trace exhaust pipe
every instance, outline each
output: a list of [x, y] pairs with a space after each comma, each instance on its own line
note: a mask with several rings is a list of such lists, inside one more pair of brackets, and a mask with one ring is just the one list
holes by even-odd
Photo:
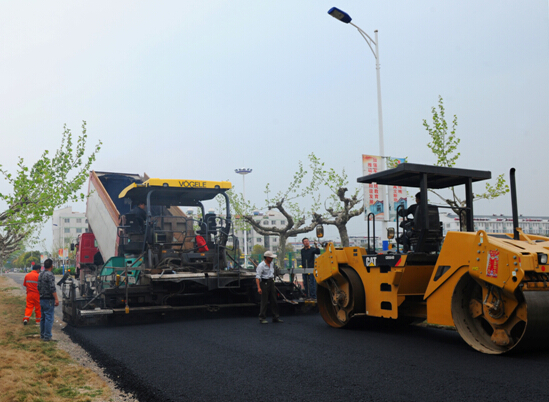
[[520, 236], [518, 231], [516, 230], [519, 225], [518, 213], [517, 198], [516, 190], [515, 173], [515, 168], [510, 168], [511, 195], [512, 203], [512, 208], [513, 228], [514, 240], [520, 240]]

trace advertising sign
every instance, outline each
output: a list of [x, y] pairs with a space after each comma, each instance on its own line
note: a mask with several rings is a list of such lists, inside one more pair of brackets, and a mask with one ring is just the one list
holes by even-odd
[[[369, 213], [373, 213], [376, 220], [384, 220], [384, 213], [383, 196], [384, 186], [380, 186], [376, 183], [364, 183], [364, 190], [365, 216], [366, 220]], [[378, 171], [381, 167], [381, 157], [369, 155], [362, 155], [363, 172], [364, 176], [379, 172]]]
[[[379, 185], [376, 183], [366, 183], [364, 186], [365, 220], [368, 214], [373, 213], [376, 220], [383, 220], [385, 211], [384, 200], [384, 190], [385, 186]], [[396, 209], [400, 205], [407, 209], [407, 203], [406, 190], [400, 186], [389, 186], [389, 221], [396, 221]], [[380, 170], [382, 165], [380, 156], [362, 155], [363, 172], [364, 176], [376, 173]], [[397, 158], [391, 160], [397, 164], [405, 162], [405, 158]]]

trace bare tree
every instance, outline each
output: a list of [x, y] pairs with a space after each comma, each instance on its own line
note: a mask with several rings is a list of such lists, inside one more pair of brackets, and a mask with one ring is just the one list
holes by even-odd
[[[267, 210], [277, 209], [285, 217], [286, 223], [283, 227], [270, 226], [262, 224], [261, 221], [257, 221], [257, 216], [253, 216], [253, 211], [259, 209], [248, 201], [244, 202], [242, 194], [230, 193], [233, 207], [235, 208], [236, 214], [243, 218], [246, 223], [258, 233], [264, 236], [279, 236], [279, 242], [277, 252], [281, 260], [285, 257], [286, 245], [288, 239], [299, 234], [310, 232], [319, 223], [320, 215], [316, 213], [320, 205], [318, 199], [314, 194], [318, 189], [317, 182], [313, 176], [307, 186], [303, 188], [303, 184], [307, 177], [307, 172], [303, 167], [302, 162], [299, 162], [299, 168], [287, 189], [278, 193], [269, 200], [265, 200]], [[310, 209], [300, 207], [297, 201], [306, 197], [313, 201]], [[269, 184], [267, 184], [265, 193], [270, 194]], [[305, 224], [310, 217], [310, 223]]]
[[[319, 223], [336, 226], [338, 230], [343, 248], [349, 246], [349, 237], [346, 224], [354, 217], [362, 215], [364, 211], [364, 205], [360, 196], [359, 198], [360, 190], [358, 186], [350, 196], [346, 196], [348, 183], [348, 177], [344, 169], [340, 175], [332, 168], [326, 170], [322, 161], [312, 153], [309, 156], [310, 166], [316, 181], [328, 188], [331, 193], [327, 200], [325, 201], [324, 206], [327, 213], [320, 216]], [[357, 204], [362, 204], [357, 208]]]

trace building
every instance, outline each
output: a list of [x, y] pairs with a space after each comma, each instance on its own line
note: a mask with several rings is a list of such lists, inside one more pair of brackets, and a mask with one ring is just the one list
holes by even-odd
[[[271, 251], [276, 252], [279, 245], [279, 237], [273, 235], [269, 236], [265, 236], [258, 233], [252, 228], [250, 228], [247, 233], [248, 254], [250, 254], [255, 245], [260, 245]], [[254, 212], [254, 219], [262, 225], [261, 226], [283, 228], [287, 223], [287, 219], [279, 210], [269, 210], [264, 214], [257, 211]], [[244, 230], [235, 230], [235, 235], [238, 239], [241, 251], [244, 252]]]
[[66, 207], [55, 211], [54, 211], [52, 219], [53, 237], [53, 245], [54, 249], [70, 248], [70, 243], [76, 243], [77, 236], [88, 231], [88, 222], [84, 213], [78, 212], [73, 212], [72, 207]]
[[[476, 215], [474, 218], [474, 231], [483, 230], [489, 233], [513, 233], [513, 220], [512, 216], [504, 215], [495, 215]], [[533, 216], [525, 216], [519, 215], [519, 226], [525, 233], [549, 236], [549, 217]], [[460, 226], [459, 217], [453, 213], [440, 213], [440, 220], [443, 225], [443, 233], [445, 236], [448, 231], [460, 231]]]

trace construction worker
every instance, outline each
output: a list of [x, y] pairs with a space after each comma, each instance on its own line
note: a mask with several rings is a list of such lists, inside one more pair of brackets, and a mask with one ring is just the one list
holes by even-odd
[[261, 302], [259, 320], [261, 324], [267, 324], [266, 316], [267, 310], [267, 303], [270, 302], [271, 307], [271, 311], [273, 315], [272, 322], [275, 323], [282, 323], [283, 321], [279, 316], [277, 301], [276, 290], [274, 282], [274, 273], [275, 269], [273, 261], [277, 256], [270, 251], [266, 251], [264, 254], [264, 261], [259, 264], [256, 269], [256, 281], [258, 292], [261, 296]]
[[[320, 255], [320, 250], [317, 246], [316, 240], [314, 243], [314, 247], [310, 247], [310, 243], [308, 238], [303, 238], [302, 241], [304, 247], [301, 250], [302, 268], [314, 268], [315, 255]], [[304, 291], [308, 300], [316, 300], [317, 296], [316, 293], [316, 281], [313, 274], [302, 274], [303, 280]]]
[[47, 342], [52, 340], [52, 330], [54, 318], [54, 308], [59, 305], [58, 297], [56, 291], [55, 277], [52, 272], [52, 268], [53, 264], [51, 259], [45, 259], [44, 266], [45, 270], [40, 273], [38, 280], [38, 289], [40, 293], [40, 301], [42, 316], [40, 323], [41, 337], [42, 340]]
[[38, 279], [41, 267], [41, 264], [34, 264], [32, 267], [32, 271], [25, 276], [23, 284], [27, 289], [27, 293], [25, 315], [23, 319], [23, 324], [27, 325], [29, 321], [32, 314], [33, 310], [35, 311], [35, 322], [39, 326], [41, 318], [40, 297], [37, 286], [38, 284]]

